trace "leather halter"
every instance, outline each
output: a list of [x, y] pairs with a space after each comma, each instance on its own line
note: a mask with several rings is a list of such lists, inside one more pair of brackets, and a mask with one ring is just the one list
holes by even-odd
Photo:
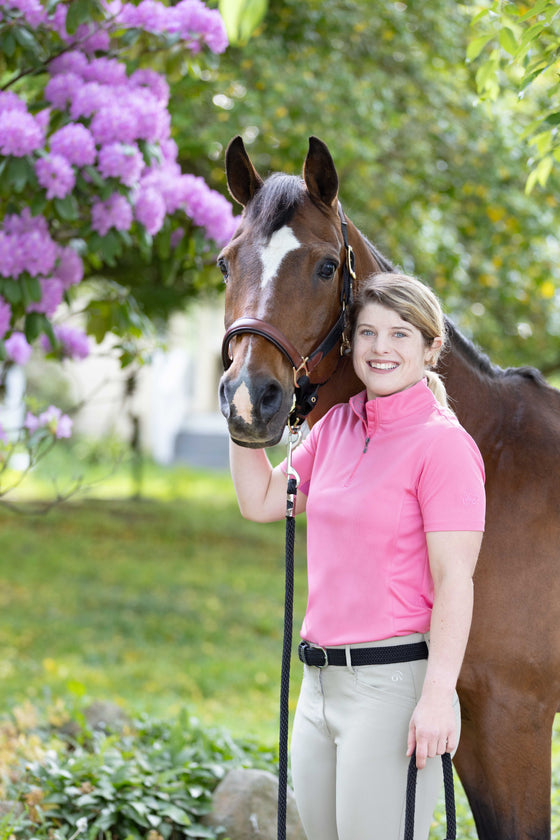
[[294, 403], [288, 419], [288, 424], [291, 429], [299, 427], [316, 404], [318, 389], [322, 383], [311, 383], [309, 378], [310, 374], [337, 344], [343, 335], [346, 324], [346, 311], [353, 298], [353, 282], [356, 277], [354, 266], [354, 252], [348, 241], [347, 222], [340, 202], [338, 208], [346, 256], [342, 268], [342, 286], [340, 300], [340, 312], [337, 320], [317, 348], [307, 356], [303, 356], [286, 336], [276, 327], [258, 318], [244, 317], [235, 320], [226, 331], [222, 345], [222, 359], [224, 371], [228, 370], [233, 361], [229, 351], [231, 339], [235, 336], [248, 333], [260, 336], [272, 343], [290, 361], [294, 374]]

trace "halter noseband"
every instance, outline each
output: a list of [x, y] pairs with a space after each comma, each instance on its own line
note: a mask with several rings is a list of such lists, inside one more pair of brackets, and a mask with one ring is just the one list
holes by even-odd
[[341, 309], [338, 319], [318, 347], [306, 357], [302, 356], [292, 343], [278, 328], [258, 318], [242, 317], [234, 321], [225, 333], [222, 345], [222, 361], [226, 372], [233, 362], [229, 352], [229, 345], [234, 336], [248, 333], [260, 336], [272, 343], [290, 361], [294, 374], [294, 403], [288, 419], [289, 429], [295, 429], [302, 425], [306, 417], [316, 405], [317, 393], [321, 383], [311, 383], [309, 378], [310, 374], [337, 344], [342, 336], [346, 325], [346, 309], [353, 301], [353, 282], [356, 278], [354, 266], [354, 252], [348, 241], [347, 222], [340, 202], [338, 209], [346, 255], [342, 269]]

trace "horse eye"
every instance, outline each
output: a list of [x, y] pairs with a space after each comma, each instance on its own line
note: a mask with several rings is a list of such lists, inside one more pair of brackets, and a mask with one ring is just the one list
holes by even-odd
[[337, 269], [338, 265], [336, 261], [332, 260], [325, 260], [321, 265], [318, 272], [319, 276], [323, 279], [327, 280], [332, 279]]
[[217, 263], [218, 267], [223, 275], [224, 281], [227, 281], [229, 277], [229, 271], [227, 261], [222, 258], [218, 258]]

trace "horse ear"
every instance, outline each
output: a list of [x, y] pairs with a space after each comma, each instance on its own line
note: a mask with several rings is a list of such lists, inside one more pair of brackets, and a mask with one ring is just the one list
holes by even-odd
[[309, 193], [312, 199], [331, 206], [337, 202], [338, 194], [338, 177], [332, 157], [325, 143], [312, 135], [309, 139], [309, 147], [303, 170], [303, 176]]
[[241, 136], [237, 136], [230, 141], [227, 148], [225, 158], [225, 165], [228, 188], [233, 198], [244, 207], [262, 186], [263, 181], [255, 169], [246, 151]]

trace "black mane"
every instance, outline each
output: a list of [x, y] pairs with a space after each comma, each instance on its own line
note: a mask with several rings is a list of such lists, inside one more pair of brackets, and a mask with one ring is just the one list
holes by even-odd
[[247, 206], [246, 211], [246, 218], [263, 238], [268, 238], [291, 220], [296, 210], [303, 202], [305, 194], [305, 187], [303, 179], [297, 176], [275, 173], [268, 178]]
[[493, 364], [488, 357], [483, 353], [469, 340], [462, 334], [450, 319], [446, 317], [446, 329], [449, 337], [467, 360], [482, 374], [492, 378], [519, 376], [541, 385], [548, 385], [546, 379], [538, 369], [530, 366], [503, 368]]

